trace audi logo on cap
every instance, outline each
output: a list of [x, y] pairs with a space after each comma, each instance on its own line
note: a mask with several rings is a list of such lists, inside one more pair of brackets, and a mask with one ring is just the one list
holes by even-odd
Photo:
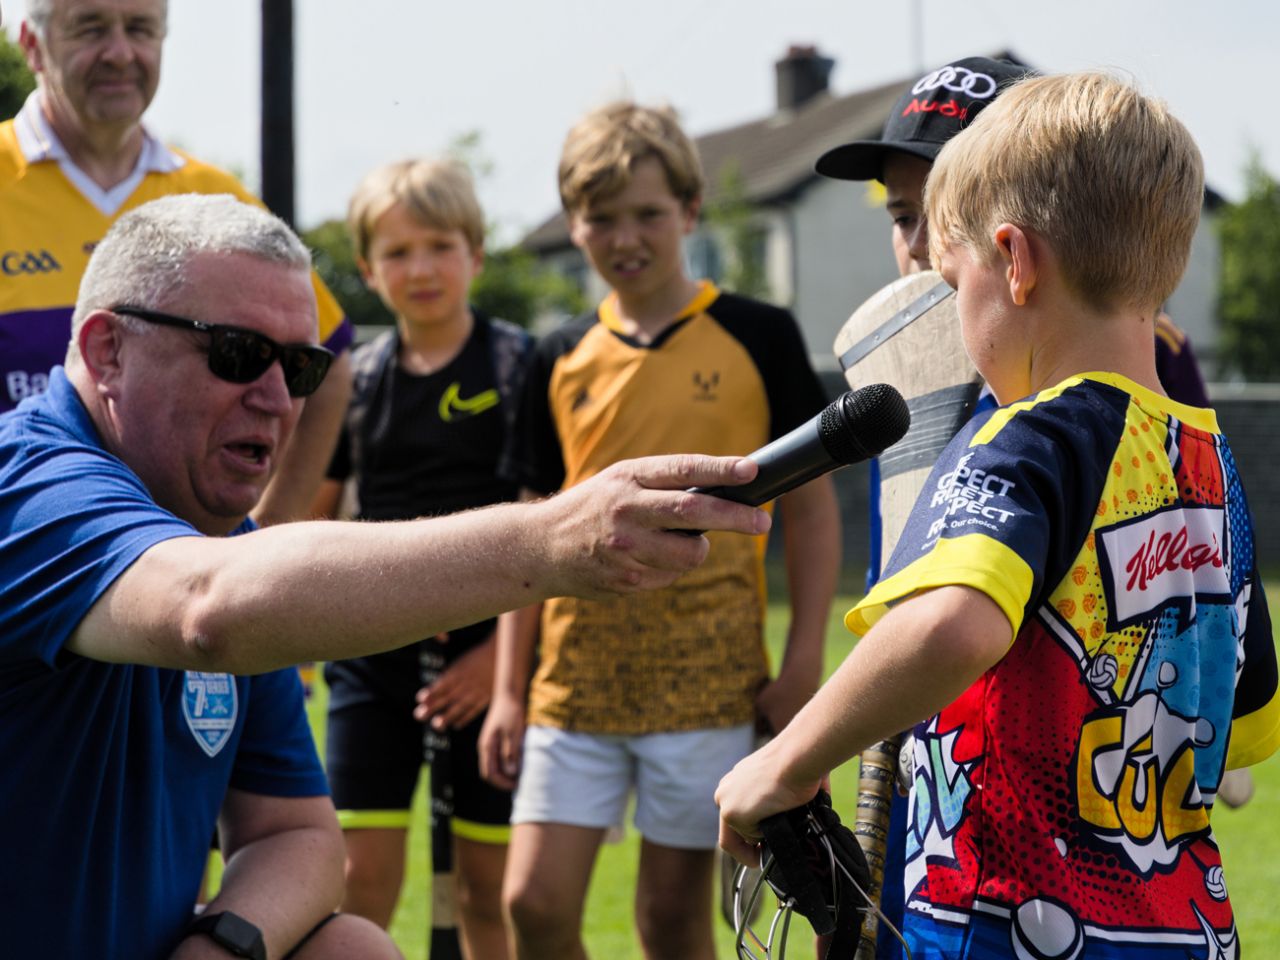
[[973, 71], [964, 67], [948, 65], [924, 76], [912, 87], [912, 94], [918, 94], [938, 89], [945, 89], [952, 92], [966, 95], [973, 99], [988, 99], [996, 93], [999, 85], [991, 76]]

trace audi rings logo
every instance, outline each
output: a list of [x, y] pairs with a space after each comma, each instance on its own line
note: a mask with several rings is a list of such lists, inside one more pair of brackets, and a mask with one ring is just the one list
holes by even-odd
[[952, 92], [966, 95], [971, 98], [981, 100], [990, 98], [997, 92], [998, 83], [989, 75], [972, 71], [964, 67], [946, 66], [921, 78], [912, 89], [914, 95], [938, 89], [944, 89]]
[[31, 275], [57, 272], [61, 270], [61, 266], [49, 251], [44, 250], [38, 252], [28, 251], [8, 251], [0, 255], [0, 272], [8, 276]]

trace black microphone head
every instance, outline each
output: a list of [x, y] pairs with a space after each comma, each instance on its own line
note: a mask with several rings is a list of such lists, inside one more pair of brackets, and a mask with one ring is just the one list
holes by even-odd
[[910, 427], [911, 416], [906, 402], [897, 389], [887, 384], [879, 383], [845, 393], [822, 411], [818, 428], [819, 438], [832, 459], [842, 464], [850, 464], [876, 456], [902, 438]]

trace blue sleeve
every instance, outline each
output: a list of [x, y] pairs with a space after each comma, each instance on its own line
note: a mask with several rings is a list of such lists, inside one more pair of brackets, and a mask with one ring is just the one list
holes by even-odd
[[306, 714], [302, 684], [296, 668], [288, 668], [248, 678], [250, 692], [244, 730], [237, 751], [229, 786], [251, 793], [285, 797], [303, 797], [329, 795], [328, 783], [320, 763]]
[[893, 602], [922, 590], [951, 585], [966, 585], [985, 593], [1005, 611], [1016, 633], [1044, 586], [1055, 584], [1087, 534], [1123, 418], [1123, 407], [1112, 407], [1073, 395], [1049, 391], [1032, 401], [997, 410], [988, 417], [975, 417], [947, 447], [925, 484], [880, 581], [845, 620], [852, 631], [863, 634]]
[[0, 663], [39, 659], [52, 666], [61, 649], [91, 607], [120, 574], [153, 545], [169, 538], [200, 535], [191, 527], [155, 504], [138, 478], [117, 459], [89, 445], [34, 443], [4, 445], [0, 469]]

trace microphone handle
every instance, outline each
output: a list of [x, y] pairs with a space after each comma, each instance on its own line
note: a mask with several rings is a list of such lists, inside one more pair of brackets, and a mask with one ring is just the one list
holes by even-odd
[[808, 442], [797, 442], [794, 431], [751, 454], [749, 458], [759, 464], [756, 478], [746, 484], [705, 488], [695, 487], [691, 491], [715, 496], [735, 502], [756, 506], [774, 499], [840, 466], [825, 449], [817, 437], [815, 429], [813, 438]]
[[[748, 458], [759, 464], [756, 479], [740, 486], [692, 487], [689, 492], [710, 495], [755, 507], [774, 499], [842, 465], [833, 458], [822, 443], [818, 431], [821, 418], [821, 413], [807, 423], [754, 452]], [[701, 536], [706, 531], [678, 529], [671, 531], [693, 536]]]

